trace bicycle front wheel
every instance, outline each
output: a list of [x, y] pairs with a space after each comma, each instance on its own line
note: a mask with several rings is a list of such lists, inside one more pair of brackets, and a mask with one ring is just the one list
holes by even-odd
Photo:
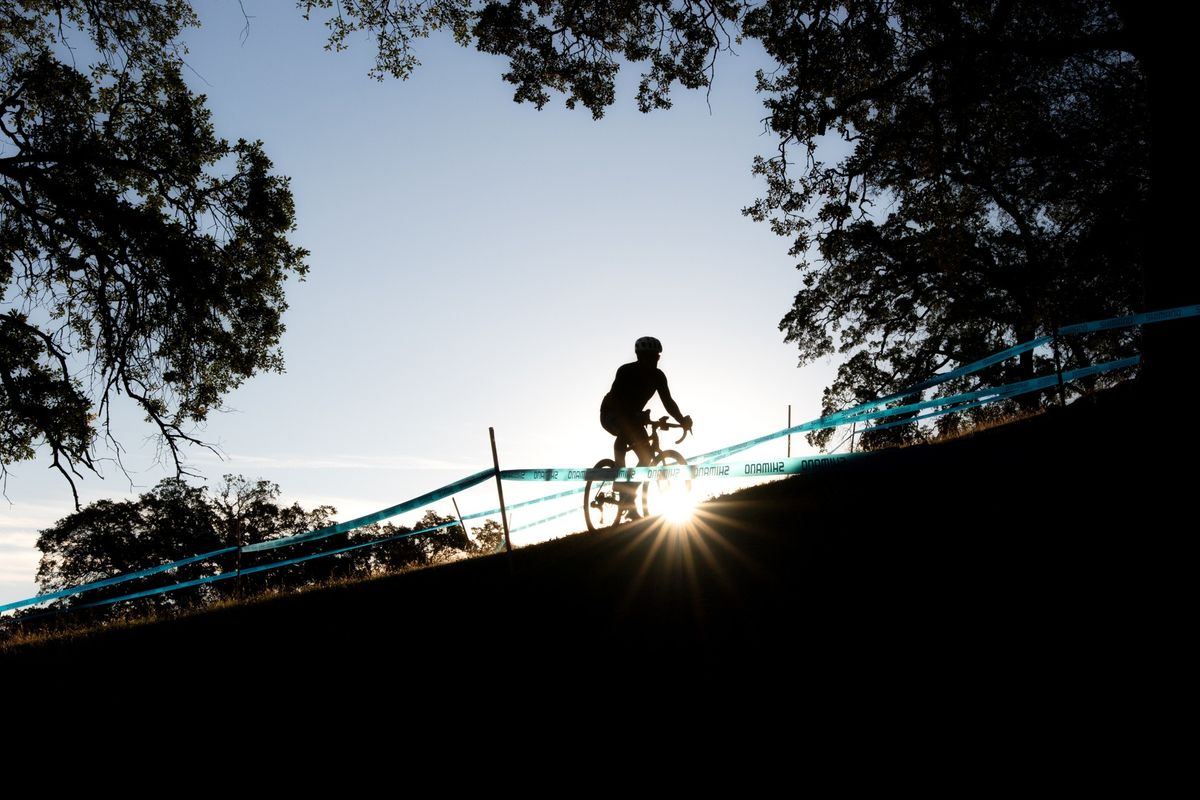
[[[644, 485], [642, 493], [642, 511], [645, 516], [650, 516], [650, 494], [654, 495], [654, 505], [658, 512], [671, 517], [682, 518], [690, 515], [692, 504], [691, 496], [691, 478], [680, 475], [662, 474], [654, 477]], [[678, 451], [666, 450], [658, 454], [651, 462], [651, 467], [687, 466], [687, 461]], [[691, 474], [683, 470], [683, 475]]]
[[617, 471], [617, 463], [611, 459], [603, 459], [596, 463], [594, 469], [612, 470], [613, 478], [607, 479], [588, 479], [585, 484], [584, 501], [585, 518], [588, 530], [593, 532], [614, 526], [620, 517], [620, 511], [614, 481]]

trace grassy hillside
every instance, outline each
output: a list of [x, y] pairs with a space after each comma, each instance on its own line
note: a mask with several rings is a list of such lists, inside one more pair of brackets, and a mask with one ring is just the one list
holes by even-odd
[[377, 580], [216, 610], [179, 620], [123, 628], [0, 651], [0, 668], [9, 679], [57, 686], [56, 692], [102, 690], [144, 700], [159, 678], [204, 694], [309, 689], [360, 692], [375, 685], [423, 686], [428, 691], [544, 691], [637, 685], [642, 690], [696, 691], [798, 704], [889, 696], [919, 705], [922, 697], [971, 697], [970, 708], [1001, 713], [1033, 703], [1095, 714], [1089, 697], [1118, 675], [1140, 643], [1146, 546], [1180, 510], [1193, 480], [1165, 463], [1166, 442], [1129, 433], [1143, 406], [1133, 386], [1047, 414], [944, 443], [883, 452], [834, 473], [791, 478], [708, 502], [693, 530], [681, 534], [648, 522], [603, 534], [582, 534], [515, 551]]

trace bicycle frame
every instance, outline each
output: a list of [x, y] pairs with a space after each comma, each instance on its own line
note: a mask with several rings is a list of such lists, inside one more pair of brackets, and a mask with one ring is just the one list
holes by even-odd
[[[640, 424], [644, 429], [648, 429], [647, 439], [650, 446], [652, 460], [662, 454], [663, 450], [660, 445], [659, 430], [665, 431], [674, 428], [683, 429], [683, 434], [674, 444], [680, 444], [687, 436], [691, 432], [691, 428], [682, 424], [670, 423], [665, 415], [656, 420], [651, 418], [650, 412], [647, 408], [642, 413]], [[634, 449], [630, 443], [626, 443], [625, 449], [626, 453]]]
[[[623, 516], [627, 515], [634, 519], [650, 516], [650, 489], [652, 481], [616, 481], [615, 476], [611, 480], [588, 479], [585, 487], [584, 511], [588, 529], [593, 531], [618, 525]], [[691, 430], [689, 425], [669, 423], [665, 415], [657, 420], [651, 418], [649, 410], [643, 410], [641, 421], [644, 430], [648, 429], [647, 440], [651, 453], [650, 466], [660, 466], [668, 464], [687, 464], [686, 460], [678, 451], [661, 449], [659, 432], [675, 428], [683, 428], [683, 434], [675, 443], [681, 443]], [[626, 448], [620, 455], [621, 464], [611, 459], [602, 459], [595, 468], [616, 470], [624, 465], [625, 453], [635, 449], [627, 442]], [[671, 478], [660, 477], [653, 481], [658, 491], [669, 490], [672, 482]], [[683, 482], [684, 490], [690, 492], [691, 480], [686, 478]], [[637, 499], [641, 500], [641, 513], [637, 511]], [[610, 509], [613, 517], [607, 520], [606, 513]], [[629, 494], [634, 496], [634, 500], [627, 499]], [[617, 499], [619, 493], [625, 500]]]

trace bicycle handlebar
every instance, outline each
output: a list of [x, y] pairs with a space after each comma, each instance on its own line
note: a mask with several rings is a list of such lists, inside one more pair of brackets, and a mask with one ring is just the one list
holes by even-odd
[[682, 428], [684, 431], [683, 435], [674, 443], [680, 444], [692, 430], [692, 426], [688, 424], [667, 423], [668, 417], [665, 415], [656, 420], [652, 419], [648, 408], [642, 411], [641, 425], [646, 426], [651, 426], [653, 430], [667, 430], [673, 428]]
[[668, 417], [664, 415], [657, 420], [651, 420], [648, 424], [653, 425], [656, 429], [663, 430], [667, 430], [673, 428], [679, 428], [683, 429], [683, 435], [674, 443], [678, 444], [682, 442], [692, 430], [692, 426], [690, 425], [671, 423], [667, 422]]

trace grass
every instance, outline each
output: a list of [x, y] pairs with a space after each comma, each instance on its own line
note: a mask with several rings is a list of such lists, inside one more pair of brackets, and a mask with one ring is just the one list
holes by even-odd
[[319, 581], [300, 587], [277, 588], [273, 587], [239, 597], [227, 597], [208, 602], [201, 606], [188, 606], [172, 609], [136, 609], [95, 621], [73, 618], [69, 612], [40, 626], [36, 620], [23, 626], [14, 626], [0, 632], [0, 653], [25, 647], [75, 641], [101, 635], [106, 631], [155, 624], [165, 624], [192, 616], [271, 601], [282, 596], [332, 589], [387, 577], [393, 577], [420, 569], [427, 569], [450, 561], [481, 556], [475, 554], [463, 554], [456, 558], [427, 565], [409, 565], [370, 576], [342, 576]]
[[739, 708], [748, 702], [798, 715], [819, 705], [853, 715], [870, 702], [906, 703], [905, 714], [949, 713], [960, 699], [964, 712], [1004, 720], [1045, 707], [1092, 719], [1095, 693], [1123, 679], [1145, 595], [1138, 584], [1147, 569], [1140, 544], [1185, 510], [1193, 479], [1163, 456], [1184, 442], [1128, 435], [1128, 426], [1147, 406], [1133, 386], [954, 440], [892, 450], [829, 471], [764, 484], [704, 503], [693, 526], [684, 532], [648, 521], [610, 532], [571, 536], [497, 555], [154, 621], [11, 644], [0, 653], [0, 669], [13, 680], [50, 681], [69, 696], [100, 692], [144, 702], [151, 695], [138, 678], [151, 668], [175, 687], [202, 687], [205, 696], [326, 696], [331, 691], [356, 693], [380, 682], [443, 687], [437, 697], [486, 686], [512, 697], [575, 698], [617, 693]]

